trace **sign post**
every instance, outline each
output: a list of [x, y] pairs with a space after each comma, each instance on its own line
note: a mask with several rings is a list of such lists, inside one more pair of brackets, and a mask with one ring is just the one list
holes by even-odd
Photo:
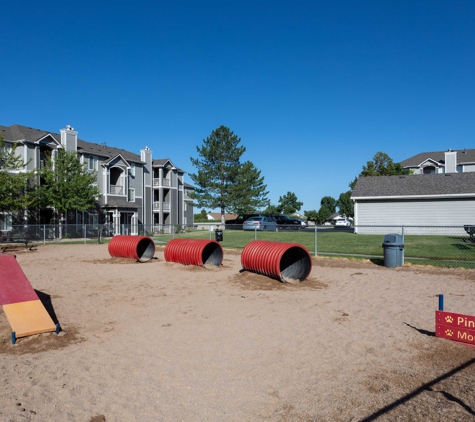
[[436, 337], [445, 338], [454, 341], [475, 345], [475, 316], [448, 312], [443, 311], [443, 295], [439, 295], [439, 310], [435, 311], [435, 333]]

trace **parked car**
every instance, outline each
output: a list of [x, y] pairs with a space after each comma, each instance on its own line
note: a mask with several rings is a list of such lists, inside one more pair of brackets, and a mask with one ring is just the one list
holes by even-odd
[[225, 223], [225, 228], [229, 230], [230, 229], [241, 229], [243, 222], [252, 217], [260, 216], [260, 214], [239, 214], [237, 218], [236, 219], [226, 220]]
[[349, 219], [345, 217], [346, 218], [338, 218], [334, 220], [335, 222], [335, 227], [347, 227], [351, 226], [351, 223]]
[[275, 220], [271, 217], [267, 216], [256, 216], [248, 219], [243, 222], [242, 226], [243, 230], [247, 230], [272, 231], [277, 231], [277, 224]]
[[284, 215], [274, 215], [271, 217], [275, 218], [276, 221], [279, 229], [298, 229], [302, 228], [301, 221], [289, 217]]
[[299, 221], [302, 227], [303, 230], [305, 228], [308, 227], [308, 222], [305, 220], [298, 218], [294, 219], [298, 221]]

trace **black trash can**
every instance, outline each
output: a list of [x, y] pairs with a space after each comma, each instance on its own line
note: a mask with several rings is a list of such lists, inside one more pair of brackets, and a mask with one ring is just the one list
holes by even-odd
[[399, 267], [403, 265], [404, 244], [402, 235], [396, 234], [385, 234], [382, 246], [384, 250], [384, 266], [389, 267]]
[[220, 229], [216, 229], [215, 232], [215, 240], [218, 242], [223, 241], [223, 231]]

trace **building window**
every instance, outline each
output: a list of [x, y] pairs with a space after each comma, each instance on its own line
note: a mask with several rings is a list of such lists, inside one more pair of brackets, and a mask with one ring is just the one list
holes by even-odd
[[187, 209], [187, 202], [184, 202], [184, 211], [188, 210]]
[[12, 150], [12, 145], [10, 144], [3, 144], [1, 148], [0, 147], [0, 152], [5, 153], [10, 153]]
[[43, 147], [40, 151], [40, 159], [39, 166], [40, 168], [44, 168], [46, 165], [47, 160], [52, 158], [53, 152], [54, 151], [44, 148]]
[[131, 163], [130, 166], [129, 172], [130, 176], [136, 177], [135, 176], [135, 163]]
[[436, 172], [436, 170], [434, 166], [428, 166], [423, 168], [423, 174], [435, 174]]
[[12, 216], [9, 214], [0, 214], [0, 230], [11, 230], [12, 228]]
[[96, 156], [89, 156], [88, 161], [88, 168], [89, 170], [93, 170], [97, 171], [98, 169], [98, 157]]
[[127, 193], [124, 187], [125, 183], [124, 182], [124, 171], [119, 167], [114, 167], [110, 169], [108, 178], [109, 178], [108, 182], [109, 188], [109, 193], [115, 195], [122, 195], [125, 197]]
[[[10, 144], [3, 144], [0, 149], [0, 153], [4, 154], [4, 157], [2, 158], [8, 158], [9, 154], [11, 154], [13, 150], [12, 145]], [[0, 168], [4, 169], [4, 160], [0, 160]]]
[[129, 192], [128, 197], [128, 201], [130, 202], [134, 202], [135, 200], [135, 189], [129, 189], [128, 192]]
[[96, 214], [89, 214], [89, 223], [92, 227], [92, 229], [98, 229], [98, 215]]

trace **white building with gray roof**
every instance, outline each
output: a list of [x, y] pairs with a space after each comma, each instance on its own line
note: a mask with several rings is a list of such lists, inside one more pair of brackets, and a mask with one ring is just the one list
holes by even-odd
[[450, 231], [457, 234], [464, 234], [463, 225], [475, 225], [475, 172], [453, 173], [442, 173], [417, 175], [361, 177], [357, 180], [351, 197], [354, 202], [355, 220], [355, 231], [359, 233], [377, 233], [377, 228], [368, 226], [383, 226], [380, 231], [387, 232], [389, 226], [446, 226], [457, 227]]

